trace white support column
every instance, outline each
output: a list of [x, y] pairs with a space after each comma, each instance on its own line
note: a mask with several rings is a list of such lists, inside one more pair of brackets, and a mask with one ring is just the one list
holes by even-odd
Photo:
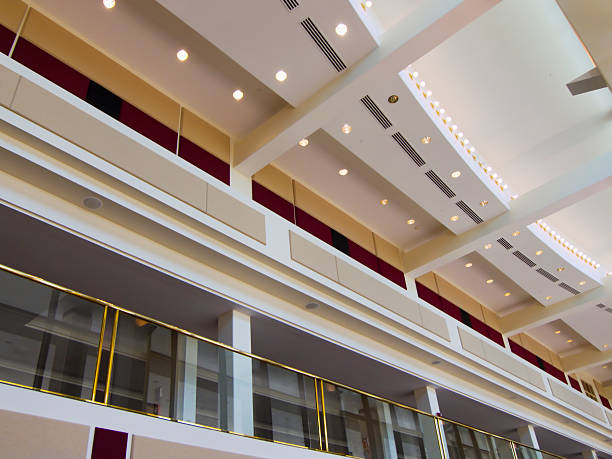
[[198, 341], [194, 338], [185, 335], [179, 334], [177, 338], [177, 389], [176, 400], [177, 418], [189, 422], [196, 422], [197, 382], [198, 354]]
[[[220, 354], [220, 379], [219, 385], [220, 399], [220, 427], [234, 432], [250, 435], [254, 435], [253, 410], [252, 363], [250, 357], [227, 351]], [[231, 311], [219, 317], [218, 322], [218, 337], [221, 342], [243, 351], [251, 352], [251, 329], [250, 316], [242, 312], [236, 311]]]
[[585, 459], [599, 459], [595, 450], [590, 449], [582, 452], [582, 458]]
[[[516, 429], [519, 436], [519, 442], [538, 450], [539, 450], [539, 442], [538, 442], [534, 427], [532, 424], [527, 424]], [[542, 452], [538, 451], [530, 457], [535, 457], [535, 459], [543, 459]]]
[[[447, 445], [442, 423], [440, 423], [440, 444], [438, 442], [438, 435], [434, 418], [426, 418], [422, 415], [420, 418], [424, 441], [424, 445], [427, 458], [437, 458], [442, 452], [444, 457], [449, 457]], [[440, 411], [435, 386], [425, 386], [414, 391], [415, 400], [417, 409], [437, 416]], [[440, 445], [441, 445], [444, 451], [440, 452]]]
[[395, 442], [392, 417], [390, 407], [388, 403], [377, 404], [377, 411], [378, 419], [380, 420], [381, 436], [383, 452], [383, 457], [390, 459], [397, 459], [397, 450]]

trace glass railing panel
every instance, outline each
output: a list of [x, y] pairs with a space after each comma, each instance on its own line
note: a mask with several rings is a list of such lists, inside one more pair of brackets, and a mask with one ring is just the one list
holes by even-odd
[[512, 459], [513, 455], [511, 442], [494, 436], [453, 423], [446, 421], [442, 423], [448, 451], [450, 459]]
[[5, 271], [0, 271], [0, 380], [89, 400], [92, 395], [92, 385], [96, 367], [99, 338], [105, 308], [75, 295], [71, 295]]
[[395, 445], [395, 455], [386, 453], [384, 457], [403, 459], [413, 458], [440, 459], [442, 458], [436, 424], [436, 420], [434, 417], [421, 414], [411, 410], [390, 404], [384, 404], [389, 406], [389, 410], [391, 415], [393, 438]]
[[558, 457], [530, 447], [522, 445], [516, 444], [515, 443], [517, 455], [519, 459], [558, 459]]

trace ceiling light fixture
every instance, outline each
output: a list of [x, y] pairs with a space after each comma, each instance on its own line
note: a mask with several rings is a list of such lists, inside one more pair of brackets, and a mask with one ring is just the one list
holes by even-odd
[[563, 267], [559, 267], [558, 266], [557, 271], [560, 272], [564, 271], [565, 268]]
[[372, 7], [373, 3], [371, 0], [367, 0], [365, 3], [365, 6], [368, 8]]
[[308, 146], [309, 142], [310, 141], [306, 138], [302, 138], [298, 143], [301, 147], [305, 147]]
[[612, 276], [612, 270], [611, 272], [607, 272], [606, 275], [607, 276], [609, 277]]
[[244, 94], [242, 90], [238, 89], [236, 89], [233, 93], [232, 95], [235, 100], [238, 101], [242, 100], [244, 96]]
[[347, 169], [343, 168], [338, 171], [338, 174], [342, 176], [346, 176], [347, 175], [349, 171]]
[[512, 296], [511, 295], [511, 293], [509, 292], [507, 292], [503, 295], [506, 297]]
[[347, 34], [348, 29], [347, 25], [343, 23], [339, 23], [336, 27], [335, 30], [336, 34], [340, 36], [343, 36]]
[[474, 265], [470, 262], [466, 263], [464, 266], [467, 268], [469, 268], [473, 266]]
[[380, 204], [384, 206], [386, 206], [388, 203], [389, 202], [388, 199], [382, 199], [381, 201], [380, 199]]
[[280, 82], [284, 82], [287, 78], [287, 73], [283, 70], [278, 70], [275, 75], [276, 80]]
[[405, 222], [409, 225], [413, 225], [415, 223], [415, 219], [410, 219]]
[[488, 201], [486, 200], [484, 200], [480, 202], [480, 206], [483, 207], [485, 207], [488, 203]]
[[399, 98], [400, 97], [394, 94], [388, 97], [388, 102], [392, 104], [394, 104], [398, 102]]
[[348, 134], [351, 133], [352, 129], [352, 127], [348, 124], [344, 124], [341, 129], [344, 134]]
[[608, 344], [604, 344], [603, 347], [606, 348], [608, 347]]
[[552, 296], [546, 296], [545, 299], [547, 300], [551, 300], [552, 298]]
[[450, 220], [454, 222], [458, 221], [459, 220], [459, 216], [457, 215], [453, 215], [455, 216], [450, 217]]
[[461, 172], [457, 170], [457, 171], [452, 172], [451, 175], [452, 178], [457, 178], [461, 176]]
[[424, 144], [430, 144], [432, 140], [433, 139], [429, 136], [425, 136], [421, 138], [421, 142]]
[[538, 250], [534, 253], [538, 256], [541, 255], [543, 252], [543, 250]]
[[491, 284], [495, 281], [493, 279], [489, 279], [487, 280], [486, 281], [487, 284]]
[[112, 9], [115, 5], [116, 4], [115, 0], [103, 0], [103, 5], [104, 5], [106, 9]]
[[573, 339], [569, 339], [568, 338], [567, 343], [572, 343], [573, 341]]
[[492, 244], [490, 243], [484, 245], [484, 249], [487, 250], [491, 248], [492, 248]]
[[518, 231], [514, 231], [512, 234], [513, 237], [517, 237], [520, 233], [520, 231], [516, 230]]
[[556, 330], [555, 333], [555, 334], [559, 334], [562, 332], [560, 330]]
[[584, 281], [580, 281], [579, 284], [580, 285], [582, 286], [586, 284], [586, 281], [582, 280]]
[[85, 197], [82, 202], [83, 202], [83, 205], [89, 209], [93, 210], [97, 210], [103, 206], [103, 202], [98, 198], [93, 196], [88, 196], [90, 197]]
[[189, 55], [189, 53], [184, 49], [180, 49], [177, 53], [176, 55], [178, 60], [182, 62], [184, 62], [188, 59]]

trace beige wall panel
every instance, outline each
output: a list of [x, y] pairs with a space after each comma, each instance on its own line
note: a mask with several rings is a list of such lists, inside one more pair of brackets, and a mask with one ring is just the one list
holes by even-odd
[[552, 351], [550, 349], [548, 353], [549, 359], [549, 363], [553, 364], [553, 365], [562, 370], [564, 370], [560, 357]]
[[296, 182], [295, 185], [295, 193], [296, 205], [300, 208], [344, 235], [367, 250], [374, 254], [375, 250], [371, 231], [307, 188]]
[[35, 10], [31, 10], [22, 33], [25, 38], [101, 85], [174, 130], [178, 130], [179, 116], [179, 105], [103, 54], [50, 20]]
[[499, 318], [496, 313], [487, 308], [483, 306], [482, 305], [481, 309], [484, 318], [484, 322], [488, 325], [492, 327], [497, 330], [500, 330], [499, 322]]
[[266, 239], [265, 216], [252, 208], [230, 196], [226, 193], [210, 185], [208, 187], [206, 212], [212, 216], [245, 234], [265, 244]]
[[435, 292], [438, 293], [438, 289], [436, 284], [436, 280], [435, 276], [433, 272], [429, 272], [415, 279], [417, 281], [426, 287]]
[[0, 10], [0, 24], [15, 32], [17, 31], [28, 6], [23, 2], [19, 0], [2, 0]]
[[478, 319], [484, 321], [481, 305], [468, 295], [440, 276], [437, 275], [438, 286], [440, 290], [440, 295], [469, 313]]
[[254, 457], [230, 452], [215, 450], [161, 440], [142, 436], [134, 435], [132, 438], [131, 459], [197, 459], [201, 458], [228, 459], [251, 459]]
[[409, 299], [401, 293], [375, 279], [370, 275], [340, 259], [337, 259], [339, 281], [348, 288], [356, 292], [407, 319], [421, 326], [421, 318], [419, 312], [419, 305]]
[[485, 357], [483, 345], [483, 341], [478, 337], [471, 333], [466, 330], [460, 328], [458, 329], [461, 342], [463, 349], [479, 357], [484, 359]]
[[380, 258], [398, 269], [403, 270], [402, 259], [400, 251], [397, 247], [392, 244], [374, 233], [375, 245], [377, 251], [376, 255]]
[[549, 349], [528, 335], [524, 333], [522, 335], [522, 346], [536, 355], [542, 359], [549, 361], [550, 355]]
[[608, 419], [608, 421], [612, 426], [612, 411], [608, 410], [606, 410], [606, 415]]
[[2, 410], [0, 410], [0, 456], [4, 459], [82, 459], [86, 458], [89, 432], [89, 426], [82, 425]]
[[210, 153], [228, 163], [230, 162], [230, 138], [226, 135], [196, 115], [185, 109], [183, 109], [182, 120], [181, 135], [203, 148]]
[[450, 335], [447, 322], [443, 316], [425, 307], [421, 306], [420, 309], [421, 318], [422, 322], [422, 326], [426, 329], [450, 342]]
[[256, 181], [292, 204], [294, 203], [292, 179], [287, 175], [278, 169], [271, 165], [268, 165], [256, 173], [252, 179]]
[[483, 347], [485, 355], [485, 359], [491, 363], [528, 383], [532, 384], [545, 391], [545, 384], [540, 372], [528, 364], [524, 363], [506, 352], [496, 345], [483, 341]]
[[290, 238], [291, 258], [301, 264], [333, 280], [338, 281], [338, 276], [336, 262], [336, 258], [331, 253], [290, 231]]
[[19, 76], [15, 73], [5, 68], [0, 66], [0, 104], [8, 107], [11, 102], [17, 86], [19, 80]]
[[574, 390], [556, 380], [549, 378], [551, 389], [554, 396], [574, 407], [589, 414], [595, 418], [604, 421], [605, 419], [603, 413], [603, 406], [579, 394]]
[[27, 80], [22, 77], [11, 108], [24, 116], [73, 142], [168, 193], [188, 203], [201, 210], [205, 210], [207, 184], [204, 180], [176, 165], [172, 161], [157, 154], [91, 116]]

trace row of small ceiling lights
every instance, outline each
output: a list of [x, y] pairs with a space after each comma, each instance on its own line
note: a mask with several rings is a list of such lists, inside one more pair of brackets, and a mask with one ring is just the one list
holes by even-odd
[[[469, 140], [465, 137], [463, 132], [460, 132], [457, 125], [452, 123], [452, 118], [446, 114], [446, 110], [440, 106], [440, 101], [431, 101], [429, 104], [431, 108], [448, 128], [450, 132], [465, 150], [486, 174], [500, 189], [503, 192], [508, 192], [508, 184], [504, 182], [502, 178], [495, 172], [491, 166], [485, 164], [483, 160], [477, 155], [475, 147], [470, 144]], [[425, 90], [426, 85], [426, 81], [418, 81], [419, 74], [415, 70], [408, 73], [410, 78], [415, 84], [418, 91], [427, 99], [431, 98], [432, 94], [432, 90]], [[519, 198], [517, 193], [510, 196], [513, 199]]]

